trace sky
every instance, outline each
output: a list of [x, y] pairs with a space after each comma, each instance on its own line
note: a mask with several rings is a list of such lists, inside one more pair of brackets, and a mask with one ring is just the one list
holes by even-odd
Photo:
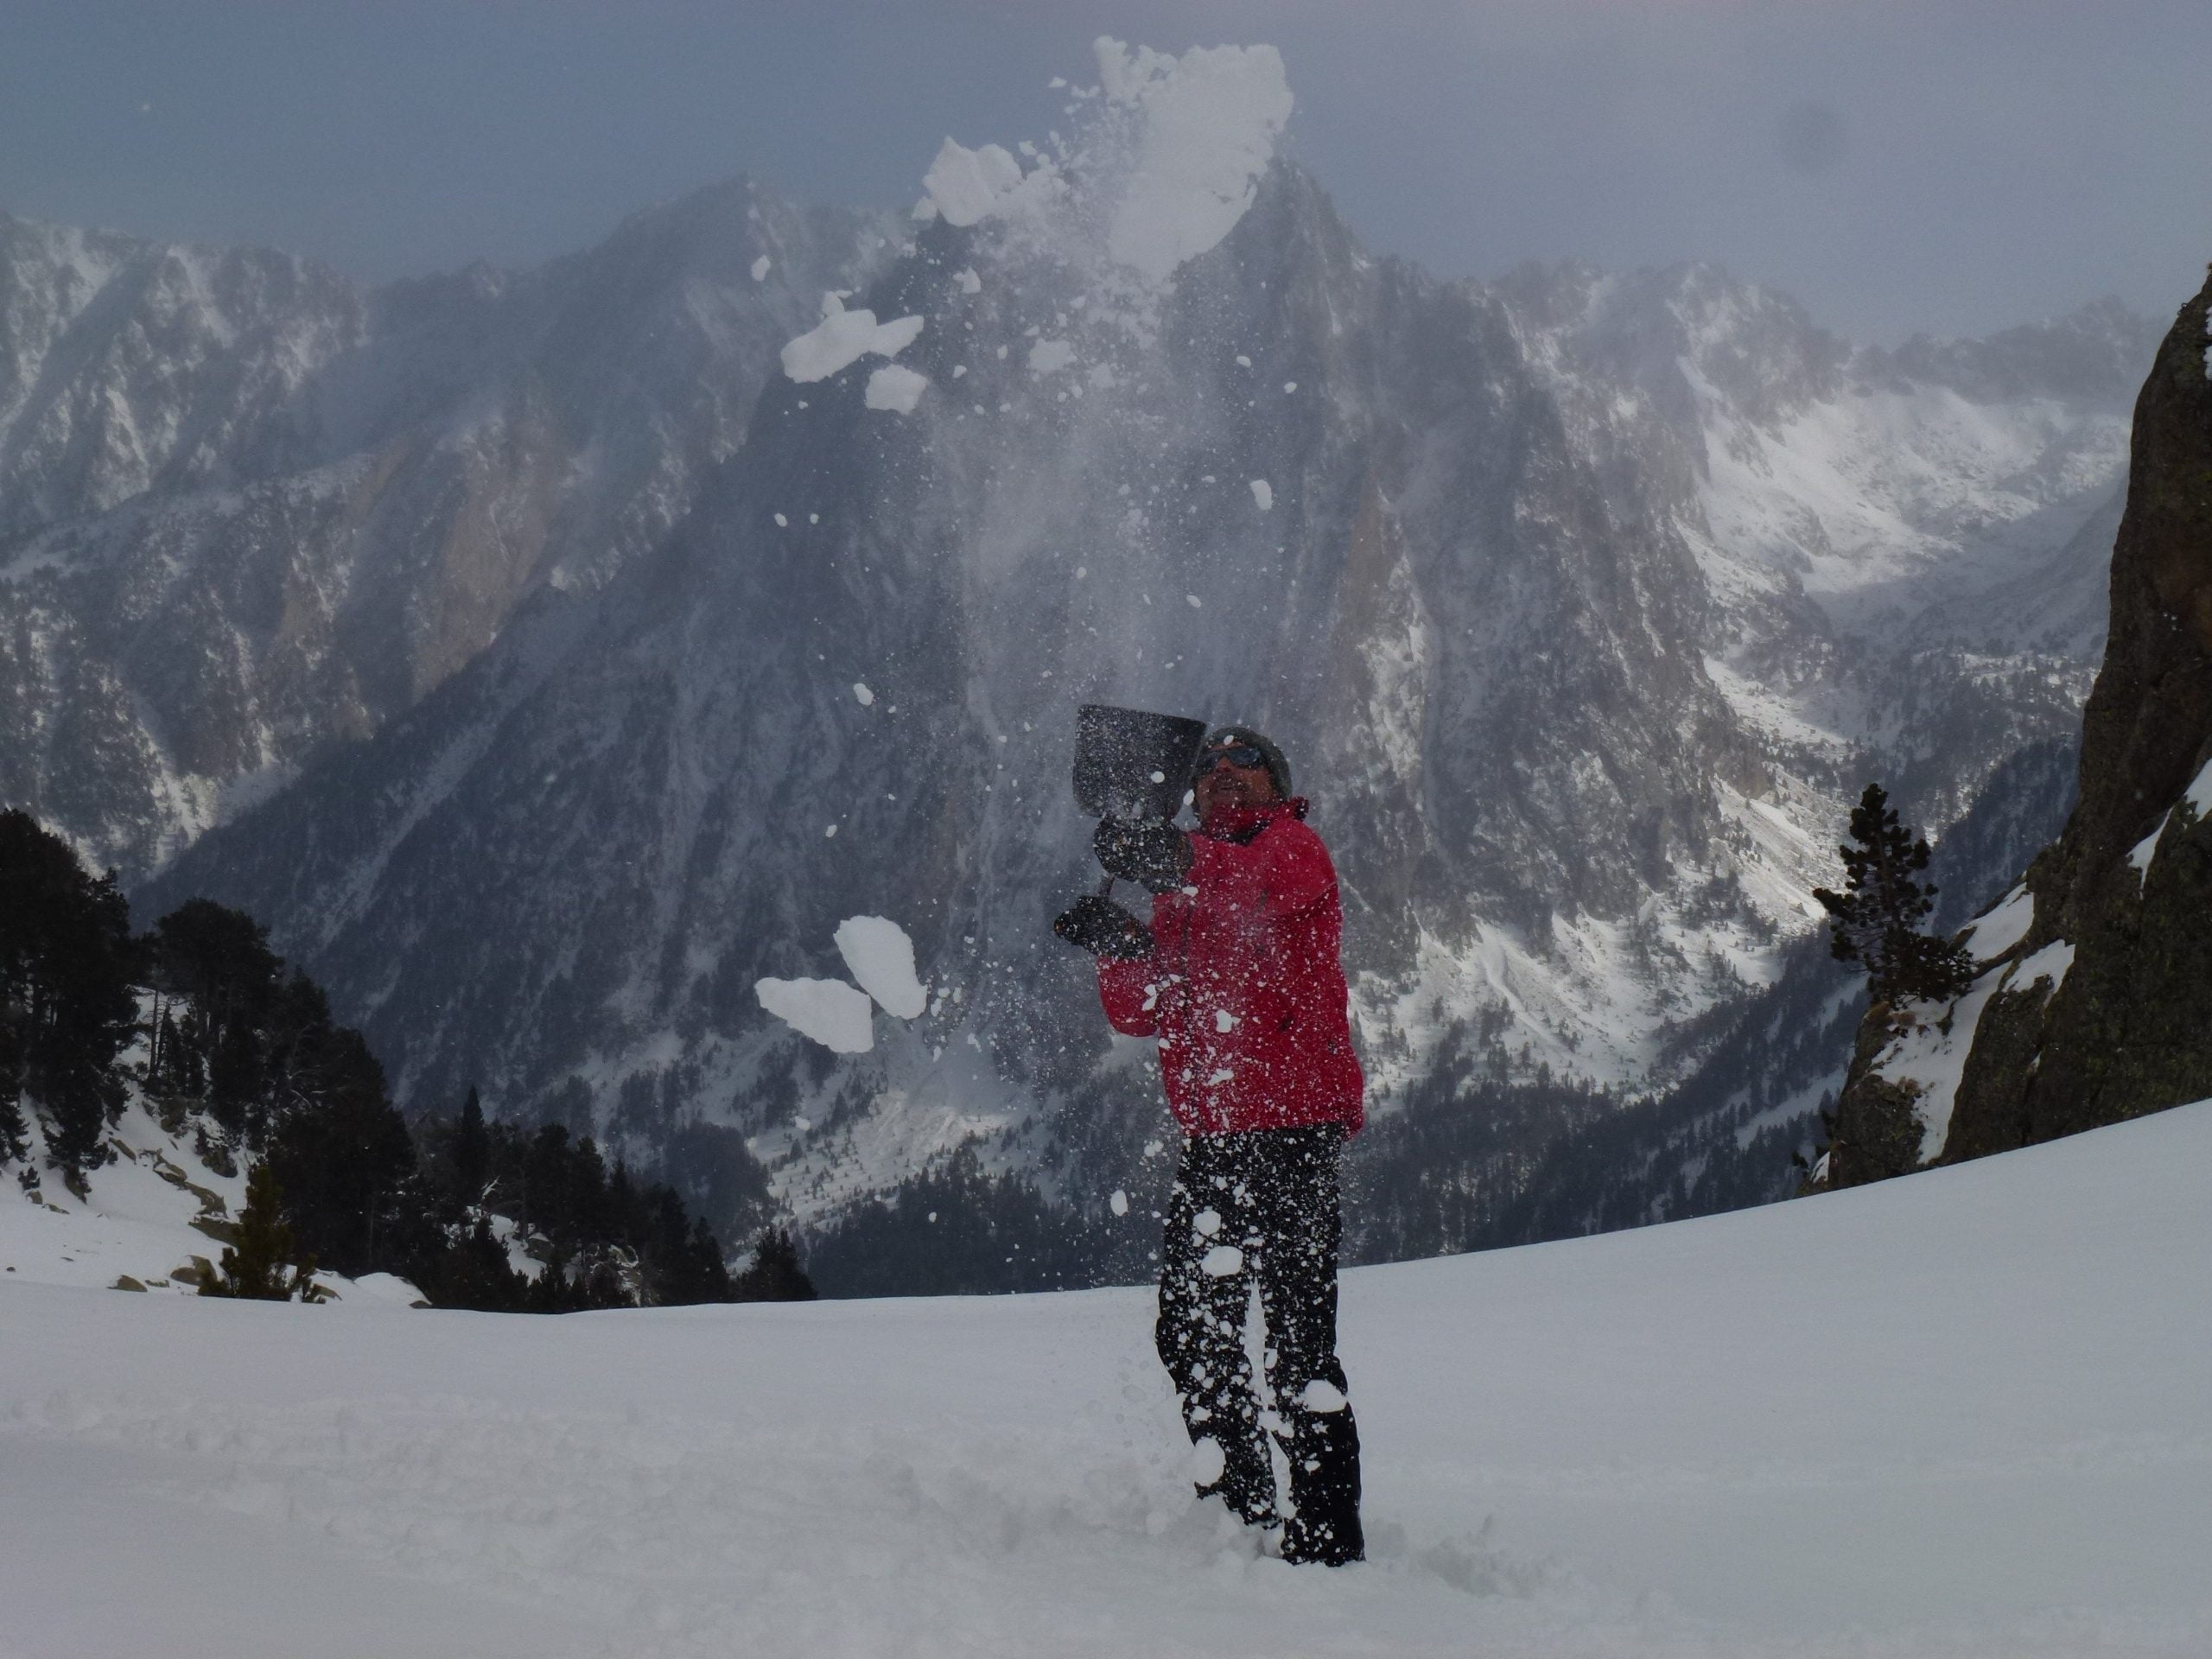
[[1090, 42], [1101, 33], [1168, 50], [1230, 41], [1279, 46], [1298, 105], [1286, 148], [1317, 175], [1363, 242], [1450, 276], [1494, 277], [1525, 261], [1580, 257], [1611, 270], [1706, 259], [1797, 296], [1820, 321], [1854, 339], [1892, 342], [1915, 332], [1979, 334], [2110, 295], [2164, 316], [2197, 289], [2212, 252], [2212, 4], [2204, 0], [822, 0], [759, 5], [747, 0], [513, 0], [513, 3], [0, 0], [0, 210], [169, 238], [280, 246], [374, 281], [489, 261], [523, 266], [596, 242], [631, 212], [741, 172], [804, 200], [906, 207], [940, 142], [1042, 141], [1061, 114], [1049, 78], [1095, 81]]

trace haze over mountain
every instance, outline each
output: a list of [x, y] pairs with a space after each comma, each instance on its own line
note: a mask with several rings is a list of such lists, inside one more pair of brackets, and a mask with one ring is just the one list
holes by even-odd
[[[945, 148], [913, 222], [803, 212], [740, 184], [640, 215], [603, 246], [519, 276], [486, 270], [365, 292], [298, 261], [169, 249], [7, 220], [0, 276], [0, 667], [5, 789], [165, 905], [197, 892], [250, 909], [371, 1035], [410, 1109], [447, 1110], [472, 1081], [504, 1112], [566, 1121], [645, 1154], [696, 1120], [738, 1126], [802, 1217], [888, 1185], [964, 1141], [1083, 1205], [1137, 1179], [1159, 1110], [1140, 1060], [1102, 1033], [1084, 967], [1043, 926], [1088, 874], [1065, 774], [1074, 706], [1097, 699], [1253, 721], [1281, 737], [1344, 875], [1357, 1017], [1382, 1118], [1444, 1065], [1505, 1083], [1558, 1075], [1640, 1089], [1675, 1081], [1812, 927], [1846, 801], [1879, 775], [1918, 823], [1944, 828], [2022, 751], [2071, 736], [2097, 659], [2132, 398], [2157, 330], [2113, 304], [1973, 340], [1853, 347], [1788, 300], [1702, 266], [1618, 275], [1561, 264], [1488, 285], [1445, 281], [1358, 245], [1316, 180], [1274, 154], [1290, 96], [1267, 48], [1166, 57], [1105, 47], [1066, 137], [1040, 150]], [[861, 1056], [833, 1059], [762, 1012], [756, 980], [835, 972], [834, 927], [865, 912], [908, 930], [931, 1001]]]

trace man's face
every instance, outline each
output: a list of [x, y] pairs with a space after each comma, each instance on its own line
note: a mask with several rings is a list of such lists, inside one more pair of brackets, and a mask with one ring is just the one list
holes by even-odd
[[1193, 786], [1194, 805], [1202, 823], [1221, 806], [1257, 806], [1279, 799], [1271, 772], [1267, 768], [1263, 758], [1247, 746], [1231, 744], [1211, 747], [1201, 754]]

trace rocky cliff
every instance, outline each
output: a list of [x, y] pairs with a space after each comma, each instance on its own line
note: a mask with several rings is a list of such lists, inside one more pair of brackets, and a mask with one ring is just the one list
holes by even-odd
[[2111, 563], [2109, 643], [2084, 715], [2077, 804], [2061, 836], [2033, 859], [2021, 883], [1967, 936], [1986, 964], [1974, 987], [1952, 1007], [1874, 1010], [1860, 1035], [1858, 1060], [1840, 1107], [1830, 1173], [1838, 1185], [1900, 1173], [1933, 1158], [1952, 1162], [2043, 1141], [2212, 1096], [2212, 358], [2207, 358], [2211, 284], [2180, 312], [2137, 399], [2126, 498]]

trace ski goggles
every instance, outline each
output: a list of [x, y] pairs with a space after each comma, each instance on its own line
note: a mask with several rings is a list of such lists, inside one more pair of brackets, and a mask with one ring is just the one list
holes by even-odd
[[1217, 766], [1224, 762], [1243, 769], [1265, 769], [1268, 761], [1263, 752], [1255, 746], [1239, 743], [1205, 751], [1199, 755], [1194, 764], [1192, 777], [1203, 777]]

